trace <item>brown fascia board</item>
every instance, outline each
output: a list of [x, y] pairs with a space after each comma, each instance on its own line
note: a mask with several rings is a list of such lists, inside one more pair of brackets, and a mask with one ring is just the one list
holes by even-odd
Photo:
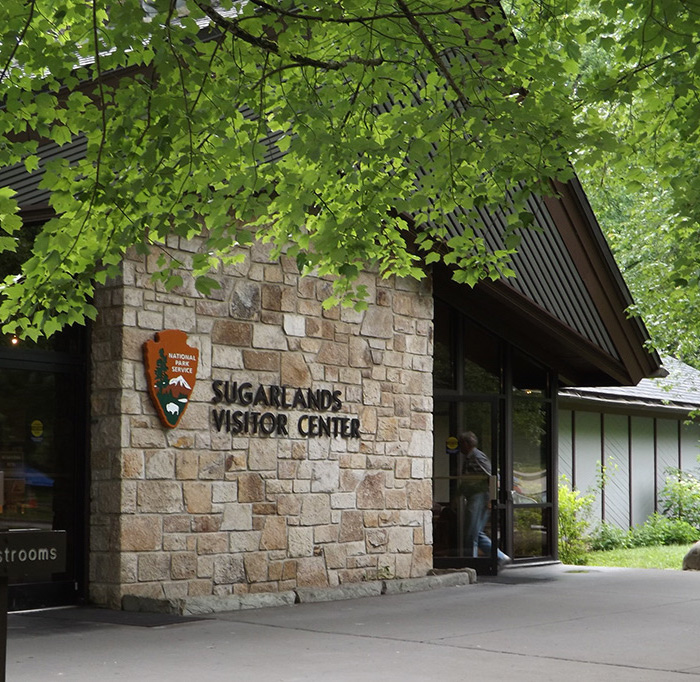
[[627, 371], [631, 384], [637, 384], [642, 378], [656, 376], [662, 367], [657, 352], [647, 350], [649, 335], [639, 317], [630, 317], [626, 312], [633, 300], [603, 235], [578, 179], [574, 179], [567, 184], [553, 183], [556, 196], [543, 198], [572, 257]]
[[624, 385], [635, 383], [624, 364], [565, 324], [531, 300], [502, 281], [481, 281], [472, 289], [454, 282], [446, 268], [434, 267], [433, 272], [435, 294], [498, 335], [557, 372], [563, 385], [604, 386], [618, 384]]

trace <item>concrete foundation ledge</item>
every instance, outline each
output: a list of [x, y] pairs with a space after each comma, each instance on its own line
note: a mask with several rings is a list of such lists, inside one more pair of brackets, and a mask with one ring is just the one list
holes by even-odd
[[297, 600], [296, 592], [290, 591], [275, 593], [259, 593], [239, 595], [217, 596], [209, 596], [175, 599], [158, 599], [127, 595], [122, 598], [122, 610], [129, 611], [175, 614], [180, 615], [203, 615], [223, 612], [279, 606], [289, 606], [294, 604]]
[[476, 583], [476, 571], [473, 569], [462, 569], [458, 571], [443, 573], [416, 578], [390, 580], [384, 581], [384, 594], [396, 594], [430, 590], [447, 587], [462, 586]]
[[350, 583], [336, 587], [324, 588], [297, 588], [295, 591], [297, 595], [299, 603], [321, 602], [352, 599], [373, 596], [380, 596], [383, 591], [383, 581], [371, 581], [367, 582]]
[[296, 603], [307, 603], [345, 600], [384, 595], [391, 595], [451, 587], [468, 585], [476, 583], [476, 571], [467, 568], [454, 571], [436, 572], [435, 574], [416, 578], [350, 583], [334, 587], [322, 588], [297, 588], [293, 591], [221, 596], [209, 596], [175, 599], [157, 599], [126, 594], [122, 599], [122, 607], [123, 611], [159, 613], [178, 615], [203, 615], [229, 611], [280, 606], [290, 606]]

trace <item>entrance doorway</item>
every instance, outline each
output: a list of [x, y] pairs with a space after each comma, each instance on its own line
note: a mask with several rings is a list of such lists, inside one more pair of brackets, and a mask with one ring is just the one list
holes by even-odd
[[[499, 567], [499, 550], [518, 563], [554, 559], [556, 542], [554, 527], [555, 461], [553, 446], [553, 416], [554, 382], [552, 374], [534, 360], [441, 301], [436, 301], [435, 314], [433, 519], [434, 563], [436, 567], [472, 567], [482, 574], [495, 574]], [[482, 475], [481, 482], [465, 464], [465, 448], [459, 446], [460, 436], [471, 431], [478, 441], [478, 448], [488, 460], [489, 475]], [[479, 520], [481, 535], [474, 537], [474, 523], [477, 493], [483, 498], [486, 490], [488, 511]]]
[[43, 349], [8, 348], [0, 350], [0, 505], [0, 530], [37, 528], [47, 530], [66, 530], [67, 564], [65, 572], [53, 575], [52, 580], [10, 585], [8, 598], [10, 611], [77, 603], [84, 585], [85, 549], [85, 370], [82, 355]]

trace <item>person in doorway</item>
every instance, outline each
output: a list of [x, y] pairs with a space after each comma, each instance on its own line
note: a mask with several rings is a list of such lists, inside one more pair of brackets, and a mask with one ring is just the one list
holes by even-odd
[[[473, 432], [468, 431], [461, 434], [458, 440], [459, 448], [463, 455], [463, 461], [462, 474], [465, 478], [466, 484], [463, 489], [467, 499], [467, 526], [465, 543], [467, 550], [472, 552], [472, 556], [477, 557], [479, 550], [486, 556], [491, 556], [492, 548], [491, 538], [487, 535], [484, 529], [488, 519], [490, 506], [489, 485], [489, 478], [491, 474], [491, 463], [486, 454], [477, 448], [478, 439]], [[499, 568], [511, 563], [512, 559], [498, 548], [497, 557]]]

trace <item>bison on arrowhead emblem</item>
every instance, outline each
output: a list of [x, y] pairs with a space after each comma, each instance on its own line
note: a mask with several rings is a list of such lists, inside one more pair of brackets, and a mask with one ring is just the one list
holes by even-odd
[[143, 346], [145, 365], [149, 394], [163, 424], [171, 428], [176, 427], [185, 412], [195, 385], [199, 354], [199, 350], [187, 344], [187, 333], [177, 330], [165, 330], [155, 334], [154, 340], [146, 341]]

